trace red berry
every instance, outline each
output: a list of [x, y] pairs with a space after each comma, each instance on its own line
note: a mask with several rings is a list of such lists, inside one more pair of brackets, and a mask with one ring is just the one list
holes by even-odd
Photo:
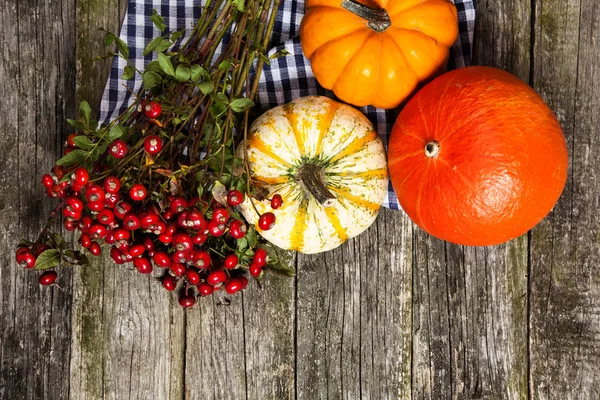
[[217, 222], [221, 224], [225, 224], [229, 219], [229, 215], [228, 211], [224, 208], [217, 208], [213, 210], [212, 220]]
[[85, 168], [81, 167], [77, 167], [74, 171], [72, 175], [73, 184], [82, 187], [88, 183], [89, 179], [89, 174], [87, 170]]
[[145, 274], [150, 274], [152, 271], [152, 265], [149, 259], [144, 257], [140, 257], [138, 258], [134, 258], [133, 262], [135, 267], [137, 268], [140, 273]]
[[54, 283], [57, 277], [57, 272], [52, 270], [53, 271], [46, 271], [42, 273], [39, 279], [40, 284], [45, 286], [50, 285]]
[[161, 106], [158, 102], [154, 101], [149, 101], [143, 105], [143, 111], [146, 117], [147, 117], [151, 119], [155, 119], [159, 117], [162, 111]]
[[170, 210], [178, 214], [182, 212], [188, 207], [188, 203], [186, 199], [182, 197], [175, 197], [171, 202], [170, 206]]
[[107, 231], [106, 227], [104, 225], [96, 223], [91, 226], [89, 230], [89, 234], [92, 239], [98, 239], [102, 238], [106, 235]]
[[158, 266], [162, 268], [166, 268], [170, 267], [172, 262], [171, 259], [168, 254], [162, 251], [156, 251], [153, 256], [153, 260], [157, 265]]
[[38, 244], [33, 250], [33, 252], [36, 258], [42, 253], [47, 250], [51, 248], [49, 245], [45, 244]]
[[226, 228], [225, 224], [221, 223], [218, 222], [213, 219], [208, 224], [208, 230], [211, 235], [216, 237], [221, 236], [225, 233]]
[[206, 269], [210, 267], [211, 262], [211, 258], [209, 253], [203, 250], [197, 250], [193, 255], [192, 260], [195, 266], [200, 269]]
[[207, 234], [199, 232], [192, 236], [192, 242], [196, 245], [200, 246], [207, 240], [208, 236]]
[[70, 232], [75, 231], [77, 227], [76, 223], [73, 220], [65, 219], [63, 223], [65, 229]]
[[61, 180], [64, 176], [64, 172], [65, 174], [63, 167], [57, 165], [53, 165], [55, 166], [52, 169], [52, 173], [56, 176], [57, 180]]
[[187, 228], [187, 216], [188, 212], [186, 211], [182, 211], [178, 216], [177, 222], [180, 227]]
[[266, 212], [259, 217], [258, 225], [260, 229], [264, 231], [269, 230], [274, 226], [276, 219], [275, 215], [271, 212]]
[[132, 210], [132, 205], [124, 201], [121, 201], [116, 204], [114, 211], [116, 217], [122, 219], [123, 219], [126, 214]]
[[279, 194], [275, 194], [272, 196], [271, 203], [271, 207], [272, 209], [276, 209], [280, 208], [283, 204], [283, 200], [281, 195]]
[[148, 230], [156, 235], [161, 235], [164, 231], [166, 228], [166, 224], [162, 221], [158, 221], [157, 223], [149, 227]]
[[173, 245], [178, 251], [182, 251], [186, 252], [190, 251], [193, 247], [193, 243], [190, 236], [186, 233], [176, 233], [173, 237]]
[[112, 210], [108, 209], [103, 209], [105, 210], [100, 211], [97, 217], [97, 220], [101, 223], [105, 225], [109, 225], [113, 223], [115, 220], [115, 216]]
[[255, 263], [252, 263], [249, 267], [249, 272], [251, 276], [257, 277], [261, 274], [262, 270], [262, 267], [259, 265]]
[[187, 220], [187, 227], [191, 228], [198, 231], [202, 231], [206, 229], [206, 222], [203, 217], [201, 213], [198, 211], [194, 210], [187, 213], [186, 222]]
[[243, 288], [243, 285], [241, 280], [237, 278], [232, 279], [226, 283], [225, 288], [226, 292], [229, 294], [233, 294], [239, 291]]
[[200, 276], [197, 271], [196, 271], [192, 269], [187, 269], [186, 273], [186, 277], [189, 283], [193, 285], [196, 285], [200, 283]]
[[182, 276], [185, 274], [187, 269], [186, 268], [184, 264], [172, 262], [170, 268], [171, 272], [172, 272], [177, 276]]
[[104, 181], [104, 188], [106, 192], [111, 193], [116, 193], [120, 190], [121, 184], [120, 179], [114, 176], [108, 176]]
[[171, 275], [170, 274], [166, 274], [162, 279], [161, 281], [163, 286], [166, 290], [171, 291], [175, 290], [175, 289], [177, 285], [177, 279]]
[[87, 233], [82, 233], [79, 239], [79, 242], [83, 248], [89, 248], [92, 242], [90, 235]]
[[200, 295], [204, 297], [205, 296], [211, 295], [214, 291], [214, 287], [206, 283], [200, 283], [198, 286], [198, 290]]
[[78, 147], [75, 145], [74, 138], [78, 135], [73, 133], [73, 134], [68, 135], [67, 142], [67, 146], [72, 147]]
[[86, 188], [85, 196], [88, 201], [89, 202], [104, 201], [105, 197], [105, 191], [99, 186], [95, 184], [90, 184], [92, 185], [87, 185]]
[[154, 250], [155, 248], [155, 244], [151, 237], [147, 236], [145, 236], [142, 241], [147, 251], [150, 252]]
[[242, 290], [247, 286], [248, 282], [248, 280], [246, 276], [242, 276], [238, 278], [241, 282], [242, 286]]
[[227, 197], [228, 204], [232, 206], [236, 206], [242, 203], [242, 202], [244, 198], [243, 194], [238, 190], [235, 190], [235, 189], [228, 192]]
[[113, 231], [113, 237], [115, 241], [120, 242], [125, 242], [129, 240], [131, 236], [131, 233], [127, 230], [123, 228], [118, 228]]
[[16, 260], [19, 265], [24, 268], [30, 269], [34, 267], [36, 262], [36, 258], [34, 254], [30, 249], [26, 248], [24, 249], [26, 250], [20, 250], [21, 248], [17, 250], [16, 256]]
[[68, 207], [66, 207], [62, 209], [62, 213], [65, 218], [70, 221], [77, 221], [77, 220], [81, 219], [82, 213], [80, 210], [72, 210]]
[[168, 209], [162, 214], [162, 218], [166, 221], [170, 221], [174, 216], [175, 214], [172, 210]]
[[235, 254], [230, 254], [226, 256], [224, 260], [224, 264], [225, 268], [229, 269], [233, 269], [237, 267], [239, 260], [238, 256]]
[[164, 233], [158, 236], [158, 240], [162, 243], [166, 245], [171, 243], [173, 238], [171, 236]]
[[79, 225], [79, 229], [83, 232], [88, 232], [90, 227], [93, 223], [94, 222], [92, 218], [88, 215], [82, 217]]
[[156, 154], [161, 151], [163, 146], [162, 141], [159, 137], [155, 135], [152, 135], [147, 137], [144, 141], [144, 145], [145, 151], [149, 154]]
[[111, 247], [110, 251], [110, 255], [113, 260], [119, 265], [123, 265], [126, 261], [126, 257], [120, 250], [115, 247]]
[[177, 231], [179, 227], [178, 223], [172, 222], [166, 226], [163, 233], [169, 236], [173, 236]]
[[118, 193], [106, 193], [105, 198], [105, 207], [113, 209], [119, 201], [120, 199], [120, 194]]
[[266, 250], [263, 248], [259, 248], [255, 251], [254, 258], [254, 263], [255, 263], [262, 267], [263, 266], [267, 263], [268, 254]]
[[151, 211], [152, 212], [147, 212], [140, 215], [140, 223], [142, 228], [144, 229], [148, 229], [153, 225], [154, 225], [160, 221], [160, 218], [155, 212]]
[[190, 260], [190, 256], [188, 251], [175, 251], [171, 256], [172, 262], [184, 264], [186, 263], [192, 260]]
[[42, 176], [42, 185], [48, 189], [52, 189], [53, 188], [55, 184], [54, 180], [50, 174], [46, 174]]
[[196, 300], [194, 296], [190, 295], [183, 295], [179, 297], [178, 301], [181, 307], [186, 308], [192, 307], [195, 304]]
[[111, 155], [116, 158], [119, 159], [123, 158], [127, 153], [128, 149], [126, 144], [123, 140], [117, 139], [111, 143], [109, 149]]
[[70, 210], [71, 211], [82, 212], [84, 208], [84, 204], [83, 203], [79, 198], [73, 196], [69, 196], [65, 201], [65, 208]]
[[99, 212], [105, 209], [105, 204], [103, 200], [101, 201], [91, 201], [87, 203], [87, 206], [89, 210], [95, 212]]
[[210, 273], [207, 278], [207, 283], [208, 283], [213, 286], [226, 281], [227, 277], [226, 273], [222, 270], [218, 270]]
[[229, 230], [229, 234], [236, 239], [240, 239], [244, 237], [246, 235], [247, 229], [246, 225], [240, 220], [234, 220], [230, 223]]
[[140, 220], [137, 215], [133, 214], [135, 213], [129, 212], [131, 213], [126, 214], [123, 219], [123, 227], [127, 229], [132, 231], [138, 229], [140, 226]]
[[131, 198], [135, 201], [141, 201], [146, 197], [147, 193], [147, 191], [143, 184], [134, 184], [131, 188], [129, 193]]
[[131, 246], [129, 249], [129, 253], [133, 258], [140, 256], [144, 253], [146, 249], [144, 245], [142, 244], [138, 244]]
[[88, 250], [92, 255], [96, 256], [100, 256], [102, 251], [101, 252], [101, 248], [98, 242], [92, 241]]

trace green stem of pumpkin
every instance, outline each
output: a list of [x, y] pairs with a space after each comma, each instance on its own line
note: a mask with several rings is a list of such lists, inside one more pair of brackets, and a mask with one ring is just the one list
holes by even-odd
[[391, 20], [386, 10], [371, 8], [354, 0], [343, 0], [341, 3], [341, 7], [364, 19], [368, 21], [368, 27], [379, 33], [383, 32], [391, 26]]
[[308, 191], [319, 203], [325, 207], [328, 207], [333, 205], [337, 198], [327, 187], [325, 180], [325, 175], [322, 167], [316, 164], [308, 163], [301, 166], [295, 177], [295, 179], [302, 182]]

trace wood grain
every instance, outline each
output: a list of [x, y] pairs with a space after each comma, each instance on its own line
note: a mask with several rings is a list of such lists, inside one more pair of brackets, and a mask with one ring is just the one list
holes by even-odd
[[531, 389], [533, 399], [562, 399], [569, 398], [596, 399], [600, 397], [600, 286], [599, 271], [600, 249], [599, 228], [597, 216], [599, 203], [600, 139], [600, 70], [598, 64], [600, 57], [600, 2], [592, 0], [564, 2], [560, 1], [538, 0], [535, 7], [536, 32], [534, 44], [534, 60], [533, 85], [558, 116], [564, 131], [570, 156], [570, 175], [562, 196], [551, 215], [533, 230], [531, 249]]
[[0, 256], [0, 398], [61, 399], [68, 397], [69, 342], [71, 337], [70, 308], [70, 271], [63, 272], [57, 282], [66, 289], [42, 288], [38, 285], [39, 272], [27, 271], [16, 265], [13, 253], [20, 238], [35, 240], [46, 218], [54, 206], [53, 202], [46, 198], [40, 182], [40, 171], [49, 171], [60, 152], [65, 128], [64, 118], [70, 110], [69, 98], [74, 91], [74, 72], [69, 66], [74, 60], [74, 50], [69, 44], [74, 41], [74, 27], [69, 20], [74, 8], [72, 1], [0, 1], [0, 56], [0, 89], [2, 93], [0, 104], [0, 185], [0, 232], [2, 238]]

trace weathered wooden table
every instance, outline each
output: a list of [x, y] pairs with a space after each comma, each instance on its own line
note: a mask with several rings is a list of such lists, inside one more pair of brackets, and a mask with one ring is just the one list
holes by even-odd
[[105, 261], [86, 269], [61, 272], [60, 283], [64, 290], [38, 287], [38, 274], [16, 268], [13, 250], [20, 237], [34, 238], [52, 207], [39, 185], [40, 177], [59, 156], [69, 129], [63, 120], [75, 115], [77, 99], [87, 99], [97, 107], [109, 64], [91, 60], [103, 51], [102, 27], [117, 32], [126, 6], [126, 0], [0, 0], [0, 227], [2, 242], [0, 277], [0, 399], [93, 399], [100, 398], [171, 399], [421, 399], [471, 398], [500, 399], [600, 399], [600, 49], [600, 0], [477, 0], [475, 63], [505, 68], [533, 86], [556, 112], [566, 135], [570, 156], [570, 173], [566, 188], [552, 214], [528, 234], [505, 245], [485, 248], [467, 248], [448, 244], [423, 234], [403, 213], [384, 210], [370, 231], [330, 253], [295, 257], [296, 279], [269, 277], [262, 291], [253, 286], [229, 306], [219, 306], [209, 300], [186, 312], [149, 278]]

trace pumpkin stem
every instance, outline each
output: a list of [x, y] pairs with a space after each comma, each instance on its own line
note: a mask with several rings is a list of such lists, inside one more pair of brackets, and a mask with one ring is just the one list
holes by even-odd
[[379, 33], [383, 32], [391, 26], [391, 21], [389, 16], [385, 9], [381, 9], [371, 8], [358, 2], [355, 0], [342, 0], [341, 7], [368, 21], [368, 27]]
[[300, 167], [295, 177], [295, 179], [302, 182], [310, 194], [313, 195], [318, 202], [325, 207], [330, 207], [335, 203], [336, 197], [327, 187], [325, 181], [325, 175], [322, 167], [313, 163], [307, 163]]
[[425, 155], [430, 158], [435, 158], [438, 154], [440, 150], [440, 146], [438, 142], [434, 140], [429, 142], [428, 142], [425, 147]]

